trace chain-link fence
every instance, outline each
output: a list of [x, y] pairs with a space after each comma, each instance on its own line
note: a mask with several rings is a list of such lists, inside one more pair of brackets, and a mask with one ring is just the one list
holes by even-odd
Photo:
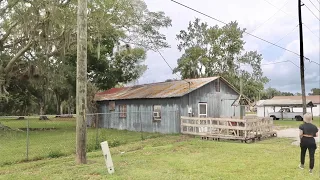
[[[44, 116], [12, 116], [0, 117], [0, 166], [19, 162], [35, 160], [47, 158], [55, 158], [75, 154], [76, 120], [75, 115], [62, 115], [58, 116], [52, 115]], [[179, 111], [169, 111], [154, 115], [153, 112], [136, 112], [116, 113], [118, 112], [103, 113], [87, 114], [87, 152], [100, 150], [100, 143], [107, 140], [110, 146], [113, 147], [132, 142], [160, 136], [164, 134], [179, 132], [180, 124]]]

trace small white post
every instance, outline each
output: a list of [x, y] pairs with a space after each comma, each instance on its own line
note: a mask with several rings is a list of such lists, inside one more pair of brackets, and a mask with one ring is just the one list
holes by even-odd
[[111, 155], [108, 144], [108, 142], [106, 141], [103, 142], [99, 144], [101, 144], [101, 149], [102, 147], [103, 154], [107, 168], [109, 174], [113, 174], [114, 172], [114, 168], [112, 160]]

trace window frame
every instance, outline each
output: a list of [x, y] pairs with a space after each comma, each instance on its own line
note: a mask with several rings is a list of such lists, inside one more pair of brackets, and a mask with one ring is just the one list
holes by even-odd
[[[207, 117], [208, 115], [208, 104], [205, 102], [199, 102], [198, 105], [198, 117], [204, 116]], [[206, 114], [201, 114], [200, 111], [200, 107], [201, 105], [205, 105], [206, 107]]]
[[122, 118], [126, 118], [127, 116], [127, 105], [126, 104], [123, 104], [119, 105], [119, 117]]
[[109, 101], [109, 111], [115, 111], [115, 106], [116, 108], [115, 102], [116, 101]]
[[[161, 105], [153, 105], [153, 109], [152, 116], [153, 121], [161, 121], [162, 117], [161, 113], [162, 107]], [[154, 117], [154, 112], [158, 112], [160, 117], [161, 118], [158, 118]], [[160, 107], [159, 110], [157, 110], [158, 108], [157, 109], [154, 107], [159, 106]]]

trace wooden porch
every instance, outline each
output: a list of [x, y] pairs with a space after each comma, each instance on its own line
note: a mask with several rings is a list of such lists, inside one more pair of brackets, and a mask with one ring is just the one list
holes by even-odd
[[201, 136], [202, 139], [207, 139], [218, 140], [222, 139], [235, 140], [241, 140], [242, 142], [246, 142], [250, 140], [254, 142], [257, 138], [259, 140], [262, 138], [272, 137], [277, 135], [273, 128], [273, 119], [268, 117], [264, 118], [260, 118], [256, 116], [246, 116], [241, 119], [233, 117], [229, 118], [207, 118], [191, 117], [181, 116], [181, 133], [184, 134]]

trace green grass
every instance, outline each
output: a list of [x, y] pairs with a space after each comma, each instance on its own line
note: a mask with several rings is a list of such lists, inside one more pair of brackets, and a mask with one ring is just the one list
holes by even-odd
[[308, 174], [307, 170], [301, 170], [297, 168], [299, 161], [299, 148], [290, 144], [292, 140], [276, 138], [267, 140], [251, 144], [228, 142], [203, 141], [198, 138], [192, 138], [184, 136], [167, 136], [138, 142], [134, 142], [112, 148], [111, 151], [115, 169], [115, 174], [109, 175], [106, 170], [104, 160], [100, 151], [96, 152], [88, 153], [88, 164], [84, 165], [75, 165], [74, 156], [63, 157], [59, 158], [12, 165], [0, 167], [0, 179], [104, 179], [112, 179], [140, 179], [152, 180], [163, 179], [226, 179], [271, 180], [283, 179], [294, 180], [306, 180], [319, 179], [319, 149], [316, 153], [316, 161], [313, 175]]
[[[278, 119], [280, 120], [275, 120], [273, 121], [276, 126], [280, 126], [288, 128], [294, 128], [298, 127], [304, 122], [300, 121], [296, 121], [294, 118], [294, 120], [290, 119], [283, 119], [285, 120]], [[320, 117], [314, 117], [313, 122], [316, 126], [320, 127]], [[251, 112], [246, 112], [246, 115], [250, 115], [255, 114], [257, 113]]]
[[[281, 120], [281, 119], [279, 120], [275, 120], [273, 121], [276, 126], [291, 127], [299, 127], [299, 125], [300, 125], [304, 122], [300, 121], [299, 121], [288, 119]], [[314, 117], [314, 119], [312, 123], [316, 125], [318, 127], [320, 127], [320, 117]]]
[[[26, 149], [26, 132], [14, 131], [0, 133], [0, 179], [112, 179], [156, 179], [257, 179], [261, 180], [278, 179], [304, 179], [308, 180], [319, 179], [319, 167], [320, 163], [319, 148], [316, 153], [315, 171], [313, 175], [309, 175], [306, 170], [297, 169], [299, 162], [299, 147], [291, 145], [292, 140], [277, 138], [270, 139], [250, 144], [234, 142], [228, 142], [205, 141], [188, 136], [176, 135], [163, 135], [147, 133], [143, 133], [143, 142], [140, 133], [136, 132], [102, 129], [98, 131], [99, 142], [108, 140], [116, 173], [110, 176], [107, 172], [101, 150], [96, 145], [96, 129], [88, 129], [88, 165], [75, 165], [75, 120], [68, 121], [64, 120], [42, 121], [30, 119], [30, 128], [58, 128], [57, 130], [45, 131], [30, 131], [30, 140], [29, 159], [37, 161], [24, 162]], [[26, 127], [26, 120], [0, 120], [2, 124], [17, 129]], [[275, 125], [296, 127], [303, 122], [275, 120]], [[317, 118], [314, 123], [320, 123]], [[310, 163], [307, 158], [306, 163]]]
[[[47, 158], [53, 158], [70, 155], [75, 153], [75, 139], [76, 135], [75, 120], [62, 120], [56, 119], [49, 121], [40, 121], [36, 119], [31, 119], [29, 122], [29, 128], [57, 128], [56, 130], [42, 131], [29, 131], [29, 153], [28, 160], [37, 160]], [[26, 131], [6, 131], [4, 132], [0, 132], [0, 166], [25, 161], [26, 159], [27, 135]], [[117, 146], [128, 143], [141, 140], [141, 134], [137, 132], [123, 131], [107, 129], [98, 129], [98, 134], [96, 130], [97, 129], [88, 128], [87, 135], [87, 151], [94, 151], [100, 149], [100, 142], [107, 140], [111, 146]], [[26, 128], [27, 120], [4, 120], [0, 120], [2, 124], [14, 129]], [[143, 133], [143, 138], [150, 138], [154, 136], [160, 136], [159, 134]], [[97, 134], [98, 136], [98, 144], [96, 140]]]

